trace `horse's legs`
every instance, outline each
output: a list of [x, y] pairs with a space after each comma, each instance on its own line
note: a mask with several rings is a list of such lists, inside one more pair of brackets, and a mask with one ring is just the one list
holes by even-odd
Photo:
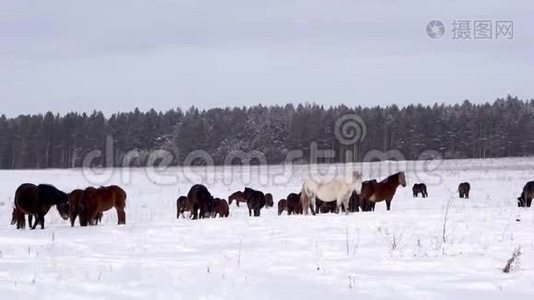
[[42, 229], [44, 229], [44, 221], [45, 223], [44, 215], [41, 215], [39, 216], [41, 221], [40, 220], [41, 228]]
[[[28, 215], [28, 219], [29, 227], [31, 228], [33, 224], [33, 215], [31, 214]], [[38, 219], [34, 220], [37, 221], [37, 220]]]
[[391, 206], [391, 203], [392, 199], [390, 198], [391, 199], [386, 199], [387, 210], [389, 211]]

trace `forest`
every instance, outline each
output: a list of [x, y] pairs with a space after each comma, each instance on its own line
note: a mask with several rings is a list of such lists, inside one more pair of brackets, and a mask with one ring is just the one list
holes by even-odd
[[[423, 151], [434, 150], [446, 159], [459, 158], [485, 158], [527, 156], [534, 155], [534, 99], [524, 100], [510, 96], [488, 103], [474, 104], [467, 100], [460, 104], [450, 105], [445, 104], [396, 106], [365, 106], [349, 107], [344, 105], [328, 107], [311, 104], [217, 108], [203, 110], [193, 107], [184, 112], [178, 108], [163, 112], [152, 110], [145, 112], [138, 110], [113, 114], [107, 117], [102, 112], [82, 113], [73, 112], [62, 115], [51, 113], [8, 117], [1, 115], [0, 120], [0, 169], [78, 168], [84, 164], [84, 157], [93, 150], [100, 150], [108, 155], [91, 163], [101, 166], [121, 166], [132, 150], [139, 154], [128, 160], [130, 165], [138, 167], [145, 166], [151, 151], [164, 150], [173, 154], [171, 165], [181, 165], [188, 154], [195, 150], [203, 150], [211, 156], [215, 165], [226, 164], [225, 157], [234, 151], [253, 152], [261, 153], [269, 164], [284, 163], [289, 151], [302, 150], [305, 158], [309, 153], [312, 143], [319, 149], [331, 150], [339, 155], [318, 162], [343, 162], [347, 159], [343, 154], [346, 149], [353, 147], [339, 142], [334, 131], [336, 120], [347, 114], [357, 114], [365, 123], [365, 134], [357, 144], [356, 154], [349, 160], [362, 162], [366, 153], [373, 150], [384, 151], [397, 150], [408, 160], [418, 159]], [[104, 151], [111, 146], [113, 151]]]

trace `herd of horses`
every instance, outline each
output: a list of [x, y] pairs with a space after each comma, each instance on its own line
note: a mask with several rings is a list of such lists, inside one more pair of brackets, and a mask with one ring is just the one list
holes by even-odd
[[29, 227], [34, 230], [39, 224], [44, 230], [45, 216], [53, 205], [55, 205], [61, 218], [65, 220], [70, 219], [72, 227], [78, 217], [80, 226], [97, 225], [101, 220], [104, 212], [114, 207], [117, 212], [118, 224], [126, 224], [126, 218], [125, 209], [127, 195], [123, 189], [115, 185], [97, 188], [89, 187], [84, 190], [76, 189], [68, 194], [58, 189], [51, 185], [45, 184], [37, 185], [26, 183], [16, 189], [11, 224], [16, 225], [17, 229], [24, 229], [26, 225], [26, 214], [28, 218]]
[[[118, 224], [126, 224], [125, 208], [127, 195], [123, 189], [115, 185], [97, 188], [89, 187], [84, 190], [76, 189], [67, 194], [51, 185], [45, 184], [37, 185], [26, 183], [16, 189], [11, 224], [16, 225], [18, 229], [24, 229], [27, 215], [30, 228], [35, 229], [39, 224], [44, 230], [45, 216], [54, 204], [59, 214], [73, 226], [78, 217], [80, 226], [96, 225], [100, 222], [105, 211], [116, 208]], [[329, 178], [310, 178], [305, 181], [299, 193], [291, 193], [285, 198], [278, 201], [278, 216], [286, 211], [288, 215], [332, 213], [368, 211], [374, 211], [376, 202], [385, 202], [387, 210], [391, 210], [391, 203], [399, 186], [406, 187], [405, 172], [399, 172], [379, 181], [375, 179], [363, 181], [359, 173], [354, 173], [350, 176]], [[229, 207], [235, 200], [237, 207], [242, 203], [247, 205], [249, 216], [259, 217], [262, 209], [274, 206], [273, 195], [247, 187], [230, 195], [227, 200], [214, 197], [204, 185], [198, 184], [191, 187], [187, 196], [181, 196], [176, 200], [177, 218], [186, 217], [186, 211], [191, 219], [226, 217], [230, 215]], [[534, 196], [534, 180], [525, 185], [521, 194], [517, 199], [519, 207], [530, 207]], [[412, 186], [413, 197], [429, 197], [425, 183], [417, 183]], [[461, 182], [458, 187], [458, 197], [468, 199], [471, 187], [468, 182]]]

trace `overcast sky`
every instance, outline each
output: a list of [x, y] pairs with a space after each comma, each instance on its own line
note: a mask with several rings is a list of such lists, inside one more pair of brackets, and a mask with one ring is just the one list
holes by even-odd
[[[164, 110], [177, 107], [187, 108], [194, 105], [202, 108], [262, 104], [308, 103], [357, 105], [427, 103], [441, 102], [454, 103], [469, 99], [475, 102], [488, 101], [511, 94], [523, 98], [534, 98], [534, 2], [482, 0], [475, 4], [464, 1], [368, 1], [303, 0], [179, 1], [46, 1], [0, 0], [0, 114], [13, 115], [23, 113], [103, 110], [106, 114], [135, 108]], [[492, 20], [495, 32], [495, 21], [509, 20], [514, 22], [513, 39], [493, 38], [489, 40], [454, 40], [452, 31], [454, 20]], [[445, 35], [440, 39], [430, 39], [426, 33], [427, 22], [440, 19], [445, 25]]]

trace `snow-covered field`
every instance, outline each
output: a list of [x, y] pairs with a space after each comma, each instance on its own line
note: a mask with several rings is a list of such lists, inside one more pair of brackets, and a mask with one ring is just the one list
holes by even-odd
[[[108, 171], [94, 176], [78, 170], [0, 171], [0, 233], [0, 299], [148, 299], [357, 299], [504, 299], [532, 299], [534, 295], [534, 209], [519, 209], [515, 200], [526, 181], [534, 180], [534, 159], [511, 159], [448, 161], [428, 165], [421, 162], [385, 162], [355, 166], [363, 171], [364, 177], [381, 179], [401, 169], [406, 171], [408, 187], [399, 189], [388, 213], [384, 203], [377, 204], [377, 212], [345, 215], [295, 216], [277, 216], [275, 209], [263, 210], [261, 218], [249, 218], [245, 208], [232, 206], [229, 219], [211, 219], [196, 221], [176, 219], [175, 202], [177, 196], [186, 194], [192, 183], [204, 182], [214, 195], [224, 197], [246, 185], [273, 193], [276, 201], [291, 192], [298, 192], [303, 179], [311, 171], [309, 166], [232, 169], [218, 168], [173, 169], [162, 172], [141, 169]], [[117, 227], [115, 211], [105, 212], [103, 224], [95, 227], [72, 228], [52, 209], [47, 217], [45, 230], [18, 230], [9, 225], [14, 192], [22, 182], [51, 183], [66, 191], [88, 185], [119, 184], [128, 192], [127, 225]], [[418, 181], [427, 182], [430, 198], [412, 198], [411, 185]], [[457, 199], [456, 187], [460, 181], [469, 181], [472, 187], [471, 199]], [[506, 275], [501, 270], [518, 246], [522, 253], [512, 272]], [[450, 205], [443, 242], [443, 225], [448, 201]]]

